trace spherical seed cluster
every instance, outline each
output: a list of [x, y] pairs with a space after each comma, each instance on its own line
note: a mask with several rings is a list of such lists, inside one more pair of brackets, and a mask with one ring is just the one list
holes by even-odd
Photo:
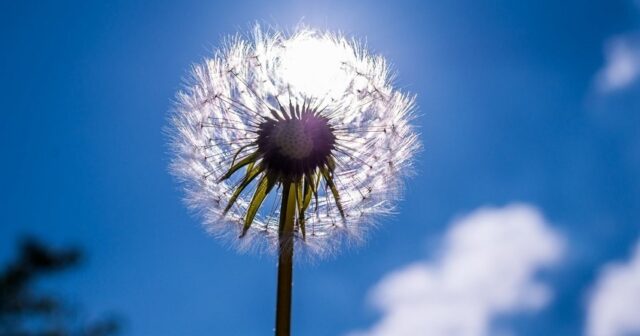
[[413, 156], [420, 146], [411, 124], [414, 98], [393, 88], [387, 64], [382, 57], [369, 54], [361, 45], [340, 35], [301, 28], [290, 34], [256, 28], [250, 37], [234, 37], [212, 57], [195, 66], [186, 89], [180, 92], [172, 119], [171, 144], [174, 154], [171, 165], [172, 173], [184, 184], [188, 206], [202, 215], [207, 228], [216, 235], [229, 237], [242, 249], [277, 250], [279, 207], [283, 182], [298, 187], [295, 235], [296, 249], [319, 254], [333, 251], [345, 241], [359, 241], [379, 216], [390, 213], [399, 197], [403, 177], [411, 172]]

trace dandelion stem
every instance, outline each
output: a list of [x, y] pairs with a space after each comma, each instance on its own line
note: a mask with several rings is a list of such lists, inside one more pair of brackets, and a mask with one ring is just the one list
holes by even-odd
[[283, 186], [279, 228], [279, 251], [278, 274], [276, 314], [276, 336], [290, 336], [291, 307], [292, 285], [293, 259], [293, 233], [295, 216], [296, 194], [296, 189], [293, 183], [284, 182]]

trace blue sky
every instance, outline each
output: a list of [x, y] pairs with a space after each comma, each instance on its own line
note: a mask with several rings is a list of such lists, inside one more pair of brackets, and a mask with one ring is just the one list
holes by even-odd
[[3, 178], [0, 200], [0, 260], [11, 257], [15, 239], [28, 232], [57, 244], [78, 243], [88, 248], [89, 261], [81, 271], [57, 279], [50, 285], [95, 313], [115, 311], [127, 317], [127, 335], [263, 335], [272, 329], [275, 294], [275, 261], [271, 256], [240, 255], [204, 233], [197, 218], [190, 215], [181, 202], [182, 194], [166, 169], [170, 158], [163, 132], [172, 100], [191, 64], [209, 55], [226, 35], [246, 30], [256, 21], [290, 28], [301, 22], [317, 28], [336, 30], [367, 40], [368, 46], [389, 59], [398, 73], [398, 86], [418, 94], [418, 125], [424, 147], [397, 216], [386, 220], [365, 245], [324, 261], [298, 265], [295, 271], [293, 330], [298, 335], [337, 335], [371, 328], [385, 317], [370, 301], [373, 290], [387, 275], [419, 260], [430, 265], [446, 254], [446, 238], [456, 218], [473, 218], [474, 210], [488, 206], [497, 211], [514, 202], [528, 204], [544, 219], [541, 237], [549, 230], [562, 241], [561, 260], [535, 276], [552, 293], [547, 303], [522, 312], [503, 311], [490, 316], [490, 322], [516, 335], [583, 335], [588, 324], [590, 298], [610, 262], [626, 263], [640, 237], [640, 112], [640, 7], [632, 1], [466, 1], [326, 1], [217, 2], [213, 1], [94, 1], [4, 2], [0, 4], [0, 92], [2, 99], [0, 138], [5, 154], [0, 168]]

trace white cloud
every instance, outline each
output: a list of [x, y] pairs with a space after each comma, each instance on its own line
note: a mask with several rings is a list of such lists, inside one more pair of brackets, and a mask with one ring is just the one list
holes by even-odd
[[367, 331], [356, 332], [352, 335], [373, 336], [405, 336], [414, 335], [445, 336], [476, 336], [501, 334], [508, 335], [508, 331], [498, 331], [491, 325], [494, 318], [515, 312], [540, 309], [548, 303], [552, 296], [548, 287], [535, 279], [536, 272], [558, 261], [562, 254], [564, 241], [560, 235], [554, 231], [535, 208], [525, 205], [511, 205], [503, 208], [483, 208], [453, 223], [453, 227], [445, 234], [442, 252], [437, 260], [420, 261], [393, 272], [382, 279], [374, 288], [371, 294], [372, 303], [384, 313], [380, 320]]
[[598, 86], [601, 92], [607, 93], [625, 88], [634, 83], [640, 76], [640, 43], [631, 38], [625, 37], [619, 37], [609, 41], [605, 49], [605, 53], [606, 63], [603, 69], [598, 73]]
[[617, 336], [640, 335], [640, 243], [639, 243], [630, 261], [625, 264], [613, 264], [605, 266], [599, 278], [592, 294], [588, 309], [587, 330], [587, 336]]

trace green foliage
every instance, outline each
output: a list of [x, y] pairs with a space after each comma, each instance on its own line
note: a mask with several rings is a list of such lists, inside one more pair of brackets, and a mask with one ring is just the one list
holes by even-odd
[[241, 236], [244, 236], [251, 225], [262, 203], [268, 194], [275, 185], [277, 180], [270, 174], [264, 174], [258, 184], [258, 185], [251, 201], [248, 207]]
[[40, 293], [36, 289], [37, 282], [44, 277], [67, 271], [78, 266], [82, 258], [81, 250], [73, 248], [58, 250], [54, 250], [33, 239], [27, 239], [22, 242], [17, 258], [6, 266], [0, 273], [0, 336], [108, 336], [117, 334], [120, 328], [116, 320], [110, 319], [88, 322], [80, 320], [75, 312], [59, 298], [49, 294]]

